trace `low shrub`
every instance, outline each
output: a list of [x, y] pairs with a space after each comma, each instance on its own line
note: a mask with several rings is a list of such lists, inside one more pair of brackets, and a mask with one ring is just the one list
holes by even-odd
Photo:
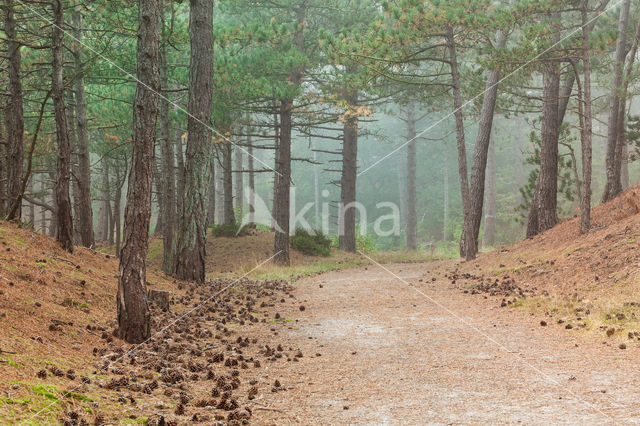
[[244, 236], [249, 234], [251, 230], [251, 226], [243, 226], [241, 229], [239, 224], [213, 224], [211, 233], [213, 237], [231, 237]]
[[297, 228], [291, 239], [290, 243], [293, 248], [307, 255], [314, 256], [329, 256], [330, 254], [331, 239], [319, 231], [313, 231], [313, 235], [303, 228]]

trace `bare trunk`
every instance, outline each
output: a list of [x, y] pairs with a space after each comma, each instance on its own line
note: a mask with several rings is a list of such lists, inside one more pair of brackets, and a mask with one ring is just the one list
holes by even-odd
[[85, 86], [81, 44], [82, 36], [82, 15], [81, 10], [78, 5], [74, 10], [72, 19], [73, 19], [74, 36], [77, 42], [73, 44], [75, 67], [75, 82], [74, 91], [77, 129], [78, 147], [77, 151], [78, 163], [78, 177], [77, 182], [78, 190], [79, 219], [78, 217], [79, 232], [81, 239], [81, 244], [86, 247], [94, 247], [93, 213], [91, 191], [91, 173], [90, 162], [88, 121], [86, 111]]
[[158, 40], [161, 13], [160, 2], [153, 0], [138, 0], [138, 18], [137, 71], [138, 81], [133, 109], [132, 156], [131, 169], [129, 177], [125, 214], [123, 243], [120, 259], [118, 292], [117, 297], [118, 336], [130, 343], [140, 343], [149, 338], [151, 325], [149, 308], [146, 293], [146, 258], [148, 249], [149, 226], [151, 211], [151, 200], [154, 147], [158, 106], [158, 93], [161, 88], [158, 66], [159, 62]]
[[[161, 99], [159, 105], [159, 113], [158, 117], [159, 123], [159, 138], [163, 169], [162, 178], [162, 193], [158, 195], [163, 197], [165, 220], [163, 226], [163, 264], [162, 268], [165, 273], [173, 273], [175, 264], [175, 227], [177, 218], [176, 205], [175, 178], [175, 159], [174, 146], [171, 136], [169, 110], [170, 106], [167, 99]], [[165, 39], [160, 54], [160, 65], [161, 87], [165, 89], [164, 96], [169, 96], [166, 91], [169, 87], [168, 80], [167, 47], [167, 43]], [[162, 24], [164, 28], [164, 19]]]
[[287, 99], [281, 100], [280, 113], [280, 138], [276, 152], [276, 171], [277, 175], [274, 199], [275, 236], [274, 251], [275, 256], [274, 261], [281, 265], [290, 265], [289, 246], [290, 217], [289, 219], [290, 205], [291, 154], [292, 114], [293, 100]]
[[[496, 197], [496, 173], [495, 142], [489, 144], [489, 148], [487, 162], [486, 187], [484, 206], [484, 227], [483, 232], [482, 247], [485, 248], [493, 246], [495, 242], [495, 217], [497, 212]], [[493, 130], [491, 139], [495, 140], [494, 136], [495, 132]]]
[[617, 196], [621, 191], [621, 187], [619, 167], [616, 160], [616, 154], [618, 138], [618, 120], [620, 105], [620, 92], [622, 88], [623, 80], [623, 72], [626, 54], [627, 25], [629, 16], [630, 4], [630, 0], [624, 0], [621, 7], [618, 28], [618, 38], [616, 48], [614, 66], [614, 76], [609, 99], [609, 112], [607, 138], [606, 169], [606, 183], [604, 192], [601, 200], [605, 202]]
[[256, 200], [255, 187], [254, 159], [254, 153], [253, 146], [251, 146], [251, 138], [250, 135], [247, 141], [249, 145], [248, 150], [248, 159], [249, 181], [248, 183], [249, 187], [249, 212], [250, 214], [249, 221], [252, 225], [255, 221], [255, 204]]
[[592, 118], [591, 83], [591, 76], [589, 46], [589, 30], [586, 26], [587, 18], [587, 14], [586, 9], [587, 3], [586, 0], [581, 11], [582, 25], [582, 53], [584, 84], [583, 91], [584, 114], [582, 122], [581, 143], [582, 165], [581, 218], [580, 233], [589, 233], [590, 225], [591, 190], [592, 168]]
[[406, 216], [407, 250], [417, 250], [417, 211], [416, 188], [416, 171], [417, 163], [416, 130], [415, 104], [411, 102], [407, 107], [407, 114], [406, 118], [407, 128], [407, 137], [408, 141], [407, 148], [407, 201]]
[[7, 156], [7, 197], [10, 205], [18, 201], [18, 206], [12, 216], [6, 218], [7, 220], [20, 219], [21, 209], [19, 200], [22, 181], [23, 159], [24, 155], [23, 148], [24, 120], [22, 87], [20, 71], [21, 63], [21, 46], [17, 39], [17, 27], [14, 15], [14, 0], [5, 0], [5, 33], [7, 38], [8, 68], [8, 103], [5, 118], [6, 122]]
[[449, 174], [447, 153], [446, 146], [443, 142], [442, 148], [443, 164], [443, 236], [442, 241], [447, 242], [448, 240], [449, 213]]
[[223, 221], [225, 225], [231, 225], [235, 224], [235, 219], [233, 199], [233, 184], [232, 161], [232, 144], [228, 142], [222, 147], [223, 163], [223, 205], [223, 215], [224, 213]]
[[547, 64], [543, 75], [544, 89], [543, 97], [544, 101], [542, 113], [541, 134], [540, 172], [537, 196], [537, 212], [538, 226], [537, 233], [543, 232], [553, 227], [557, 222], [557, 200], [558, 156], [558, 130], [559, 126], [558, 119], [559, 72], [557, 64]]
[[446, 37], [452, 78], [454, 115], [455, 119], [458, 160], [458, 170], [463, 208], [463, 228], [462, 237], [460, 243], [460, 254], [468, 259], [473, 259], [477, 250], [475, 243], [471, 207], [471, 202], [468, 181], [466, 145], [465, 139], [462, 109], [462, 100], [455, 42], [454, 38], [453, 29], [449, 26]]
[[235, 196], [235, 205], [238, 212], [240, 218], [244, 217], [243, 216], [244, 200], [244, 193], [243, 156], [243, 150], [237, 145], [234, 150], [234, 157], [235, 167], [234, 165], [235, 172], [234, 176], [235, 180], [234, 184]]
[[349, 252], [356, 252], [356, 209], [357, 171], [358, 126], [358, 119], [354, 115], [354, 111], [358, 104], [358, 97], [356, 91], [352, 91], [344, 97], [348, 105], [343, 130], [342, 168], [341, 179], [341, 197], [339, 217], [340, 221], [339, 240], [339, 249]]
[[210, 160], [209, 169], [210, 169], [208, 197], [207, 220], [207, 225], [211, 226], [215, 224], [216, 207], [216, 186], [215, 159], [212, 153]]
[[181, 279], [204, 283], [205, 277], [207, 222], [207, 197], [209, 178], [211, 131], [210, 125], [211, 119], [213, 88], [213, 2], [209, 0], [190, 0], [190, 23], [189, 28], [191, 45], [190, 58], [190, 77], [189, 82], [187, 159], [185, 179], [185, 198], [178, 241], [178, 248], [176, 275]]
[[75, 125], [76, 120], [75, 113], [75, 103], [73, 93], [72, 91], [66, 91], [67, 99], [67, 106], [66, 110], [69, 129], [69, 136], [72, 154], [71, 161], [71, 168], [72, 172], [71, 181], [72, 200], [73, 220], [73, 240], [75, 245], [82, 245], [82, 238], [80, 234], [80, 227], [79, 220], [81, 213], [80, 209], [79, 196], [80, 191], [78, 179], [79, 171], [77, 159], [78, 143]]
[[70, 182], [70, 148], [69, 133], [64, 101], [63, 62], [63, 36], [64, 18], [61, 0], [53, 0], [54, 23], [52, 37], [52, 89], [58, 150], [57, 166], [56, 195], [57, 228], [56, 239], [63, 249], [72, 252], [73, 248], [73, 223], [71, 209], [69, 186]]
[[[468, 218], [472, 223], [463, 227], [463, 233], [461, 239], [461, 254], [465, 256], [467, 260], [475, 258], [478, 247], [478, 239], [482, 216], [487, 158], [490, 142], [500, 74], [500, 70], [496, 68], [488, 72], [486, 81], [482, 107], [481, 109], [471, 174], [469, 207], [470, 211]], [[506, 36], [499, 30], [496, 35], [496, 48], [503, 49], [506, 43]], [[471, 228], [474, 234], [469, 237], [466, 233]]]
[[176, 231], [179, 229], [180, 223], [179, 215], [182, 214], [185, 195], [185, 167], [183, 149], [183, 141], [184, 137], [181, 135], [177, 135], [176, 142], [176, 151], [175, 153], [177, 161], [176, 197], [176, 221], [174, 225]]

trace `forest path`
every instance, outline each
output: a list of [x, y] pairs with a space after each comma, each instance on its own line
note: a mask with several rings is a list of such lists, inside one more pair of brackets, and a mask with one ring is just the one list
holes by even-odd
[[283, 306], [280, 314], [285, 320], [270, 326], [271, 342], [280, 342], [286, 350], [300, 348], [304, 356], [298, 362], [282, 360], [268, 363], [263, 381], [279, 379], [285, 389], [254, 401], [254, 421], [258, 424], [467, 424], [507, 423], [544, 424], [613, 424], [640, 423], [640, 390], [639, 347], [632, 343], [627, 350], [620, 350], [614, 342], [607, 344], [555, 325], [540, 327], [540, 320], [521, 308], [500, 308], [496, 299], [460, 293], [442, 275], [453, 264], [449, 262], [384, 266], [415, 287], [409, 285], [378, 266], [329, 273], [297, 283], [294, 294], [305, 310]]

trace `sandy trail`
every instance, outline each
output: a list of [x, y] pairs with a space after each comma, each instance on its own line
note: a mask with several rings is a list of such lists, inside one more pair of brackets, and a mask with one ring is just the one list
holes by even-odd
[[283, 304], [280, 314], [290, 320], [269, 326], [278, 334], [272, 338], [286, 348], [301, 349], [303, 356], [299, 362], [282, 360], [270, 364], [262, 380], [273, 382], [277, 378], [287, 390], [256, 400], [253, 420], [260, 424], [462, 424], [513, 423], [536, 424], [611, 424], [640, 423], [640, 392], [639, 347], [633, 344], [621, 351], [613, 341], [607, 345], [556, 325], [541, 328], [539, 319], [521, 309], [499, 308], [496, 299], [462, 293], [443, 280], [447, 262], [424, 265], [394, 265], [387, 268], [414, 285], [414, 289], [376, 266], [327, 274], [298, 283], [295, 293], [304, 311]]

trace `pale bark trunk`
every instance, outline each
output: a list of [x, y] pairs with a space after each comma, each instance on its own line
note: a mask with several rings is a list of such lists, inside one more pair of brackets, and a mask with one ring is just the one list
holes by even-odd
[[485, 248], [493, 246], [495, 242], [495, 217], [497, 212], [496, 197], [496, 176], [495, 139], [494, 135], [496, 131], [492, 131], [492, 142], [489, 147], [487, 162], [486, 187], [484, 206], [484, 225], [483, 232], [482, 247]]
[[234, 166], [235, 172], [234, 177], [235, 203], [236, 209], [239, 214], [239, 218], [243, 218], [244, 202], [244, 188], [243, 159], [244, 158], [243, 151], [238, 145], [234, 149]]
[[231, 225], [235, 224], [235, 219], [233, 199], [233, 184], [232, 161], [232, 146], [230, 142], [226, 142], [222, 147], [223, 171], [223, 223], [226, 225]]
[[249, 136], [247, 141], [249, 145], [248, 150], [248, 160], [249, 180], [248, 184], [249, 188], [249, 212], [250, 214], [249, 221], [252, 225], [255, 221], [255, 204], [256, 200], [255, 187], [254, 159], [254, 152], [252, 144], [251, 136]]
[[407, 250], [417, 250], [417, 211], [416, 188], [417, 147], [415, 139], [416, 137], [416, 128], [415, 103], [410, 103], [407, 107], [406, 123], [407, 125], [407, 163], [406, 167], [407, 171], [407, 188], [406, 231], [407, 237], [406, 244]]

